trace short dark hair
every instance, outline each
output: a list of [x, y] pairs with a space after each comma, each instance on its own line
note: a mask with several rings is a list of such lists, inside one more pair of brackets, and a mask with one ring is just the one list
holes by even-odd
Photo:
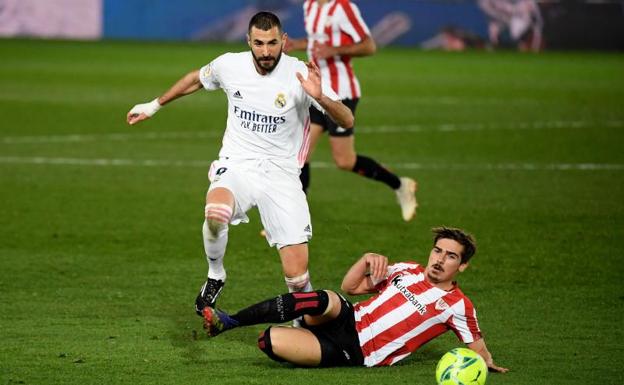
[[274, 14], [266, 11], [262, 11], [255, 14], [251, 19], [249, 23], [248, 29], [248, 33], [251, 33], [252, 26], [264, 31], [268, 31], [274, 27], [277, 27], [281, 35], [282, 31], [283, 32], [281, 23], [278, 17]]
[[457, 242], [463, 246], [463, 251], [461, 257], [461, 263], [467, 263], [476, 252], [476, 239], [470, 234], [461, 229], [442, 226], [431, 229], [434, 234], [434, 247], [439, 239], [450, 239]]

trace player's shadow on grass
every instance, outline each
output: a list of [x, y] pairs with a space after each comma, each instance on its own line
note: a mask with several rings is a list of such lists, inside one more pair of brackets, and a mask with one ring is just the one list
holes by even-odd
[[[187, 307], [179, 306], [172, 309], [168, 312], [172, 327], [166, 332], [172, 346], [183, 350], [182, 356], [190, 362], [203, 363], [209, 362], [214, 363], [232, 361], [234, 354], [236, 361], [247, 360], [247, 354], [240, 354], [244, 352], [258, 350], [256, 343], [259, 334], [266, 326], [249, 327], [230, 331], [216, 337], [208, 337], [203, 328], [202, 319], [189, 312]], [[249, 353], [250, 363], [259, 357]], [[219, 354], [223, 351], [230, 354]]]
[[[187, 306], [177, 306], [168, 311], [171, 327], [167, 332], [167, 336], [173, 347], [182, 351], [181, 357], [191, 364], [198, 365], [222, 365], [226, 366], [234, 361], [239, 365], [266, 368], [278, 368], [293, 367], [290, 365], [272, 361], [259, 351], [257, 344], [257, 337], [268, 325], [259, 325], [233, 330], [215, 337], [208, 337], [204, 331], [202, 319], [189, 311]], [[434, 341], [422, 347], [405, 360], [400, 362], [395, 366], [426, 365], [435, 365], [440, 358], [449, 349]]]
[[446, 349], [435, 342], [431, 342], [423, 346], [413, 353], [406, 359], [401, 361], [394, 366], [424, 365], [423, 364], [435, 366], [439, 360], [450, 348]]

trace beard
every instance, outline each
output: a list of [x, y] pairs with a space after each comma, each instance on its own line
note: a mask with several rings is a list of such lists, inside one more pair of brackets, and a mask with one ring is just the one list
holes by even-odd
[[278, 64], [282, 53], [281, 48], [277, 56], [278, 57], [270, 56], [256, 56], [252, 50], [252, 55], [258, 67], [262, 69], [268, 73], [272, 71]]
[[438, 283], [440, 282], [440, 278], [435, 275], [430, 271], [428, 272], [427, 273], [427, 277], [431, 283]]
[[441, 280], [439, 276], [439, 274], [444, 272], [444, 269], [438, 264], [434, 264], [428, 268], [426, 272], [427, 276], [432, 283], [439, 283]]

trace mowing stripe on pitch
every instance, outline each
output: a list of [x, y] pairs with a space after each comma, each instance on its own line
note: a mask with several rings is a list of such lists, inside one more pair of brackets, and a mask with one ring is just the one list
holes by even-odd
[[[357, 134], [378, 134], [401, 133], [436, 132], [477, 131], [492, 130], [535, 130], [558, 129], [599, 128], [617, 128], [624, 127], [624, 121], [614, 120], [607, 121], [550, 121], [487, 123], [444, 123], [427, 125], [423, 124], [367, 126], [356, 127]], [[217, 139], [222, 137], [223, 131], [213, 131], [165, 132], [142, 132], [126, 133], [92, 134], [45, 135], [37, 136], [10, 136], [2, 138], [2, 143], [7, 144], [59, 143], [146, 140], [180, 139], [184, 140], [205, 139]]]
[[[396, 169], [421, 170], [473, 170], [496, 171], [598, 171], [602, 170], [609, 171], [624, 171], [624, 164], [594, 163], [488, 163], [465, 164], [425, 163], [408, 163], [391, 163], [386, 166]], [[106, 167], [113, 166], [146, 167], [195, 167], [208, 168], [212, 161], [152, 160], [130, 159], [112, 159], [98, 158], [94, 159], [82, 158], [25, 157], [0, 156], [0, 164], [24, 164], [47, 165], [92, 166], [102, 166]], [[312, 168], [336, 169], [335, 164], [328, 162], [312, 162]]]

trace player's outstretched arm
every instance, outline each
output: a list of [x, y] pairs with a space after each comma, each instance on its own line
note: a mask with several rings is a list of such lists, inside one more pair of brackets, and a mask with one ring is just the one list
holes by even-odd
[[497, 366], [494, 362], [491, 354], [488, 350], [485, 343], [483, 338], [478, 340], [471, 343], [467, 344], [468, 348], [478, 353], [485, 361], [488, 367], [489, 371], [496, 372], [504, 373], [510, 370], [507, 368]]
[[386, 278], [388, 270], [388, 260], [385, 256], [373, 253], [366, 253], [354, 264], [345, 275], [341, 286], [341, 290], [350, 295], [354, 295], [367, 294], [376, 292], [375, 285]]
[[316, 100], [335, 123], [344, 128], [349, 129], [353, 127], [354, 123], [354, 116], [350, 109], [344, 105], [341, 101], [333, 100], [323, 94], [322, 89], [320, 71], [317, 65], [312, 62], [306, 63], [308, 71], [308, 77], [305, 79], [301, 73], [297, 73], [296, 75], [306, 93]]
[[373, 55], [376, 51], [377, 48], [374, 39], [370, 36], [366, 36], [364, 39], [357, 43], [338, 46], [333, 46], [326, 44], [315, 42], [312, 48], [312, 56], [317, 59], [326, 59], [330, 57], [337, 56], [363, 57]]
[[127, 123], [133, 125], [144, 120], [148, 119], [152, 116], [164, 105], [178, 98], [192, 93], [200, 89], [202, 86], [199, 76], [199, 70], [195, 70], [190, 72], [179, 80], [167, 91], [161, 96], [148, 103], [139, 104], [134, 106], [127, 114]]
[[297, 51], [306, 50], [308, 42], [307, 38], [296, 39], [288, 37], [287, 36], [284, 46], [284, 52], [287, 53], [294, 51]]

